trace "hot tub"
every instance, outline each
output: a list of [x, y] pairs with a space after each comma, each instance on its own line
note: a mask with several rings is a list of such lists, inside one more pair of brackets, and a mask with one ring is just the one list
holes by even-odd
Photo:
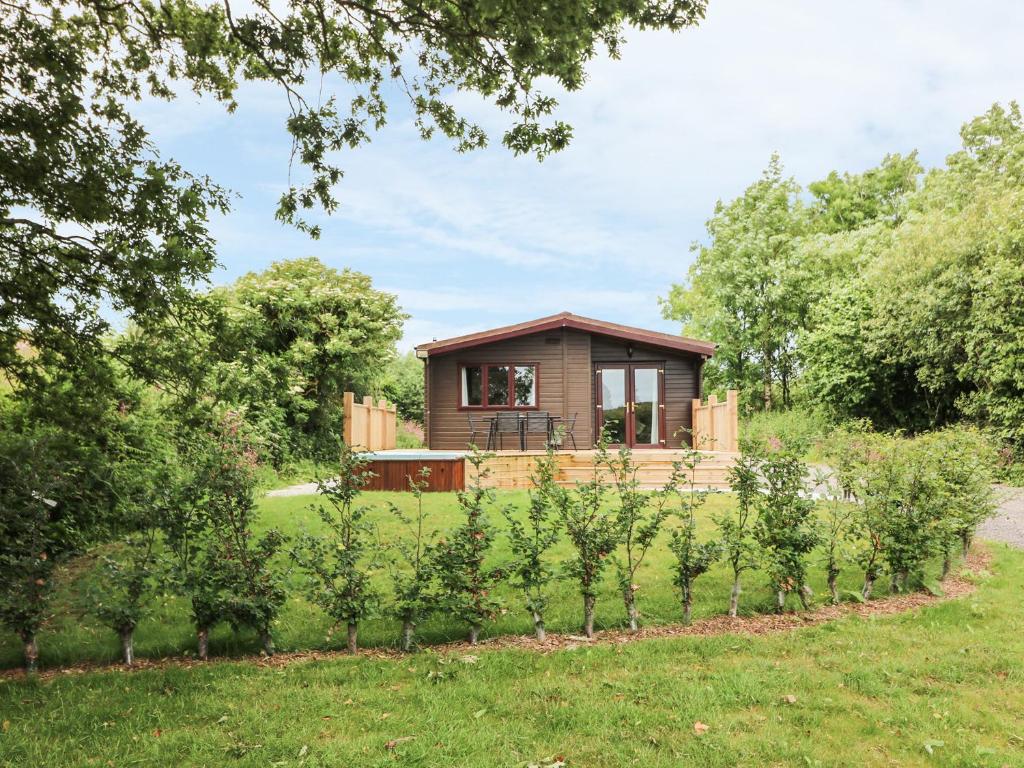
[[465, 453], [456, 451], [402, 450], [368, 452], [369, 463], [366, 468], [375, 475], [366, 487], [367, 490], [403, 491], [409, 489], [409, 477], [416, 478], [423, 466], [430, 469], [427, 491], [446, 491], [463, 490], [465, 486]]

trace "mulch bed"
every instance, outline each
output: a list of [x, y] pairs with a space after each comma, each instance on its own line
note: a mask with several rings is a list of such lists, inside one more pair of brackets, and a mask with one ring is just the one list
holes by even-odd
[[[889, 596], [865, 603], [853, 602], [821, 606], [808, 611], [779, 614], [762, 614], [732, 618], [720, 615], [698, 620], [687, 626], [679, 624], [643, 628], [635, 632], [624, 629], [596, 631], [594, 639], [568, 634], [551, 634], [541, 643], [533, 635], [501, 636], [482, 641], [475, 645], [460, 641], [430, 646], [429, 650], [440, 653], [477, 653], [484, 650], [519, 649], [547, 653], [597, 645], [623, 644], [654, 638], [697, 636], [703, 637], [730, 634], [763, 635], [795, 630], [850, 616], [875, 617], [902, 613], [945, 600], [960, 598], [973, 592], [976, 586], [970, 576], [989, 568], [991, 556], [987, 549], [975, 547], [960, 568], [955, 570], [941, 583], [943, 594], [938, 596], [923, 592]], [[188, 669], [212, 664], [244, 662], [264, 667], [283, 667], [292, 663], [350, 658], [351, 654], [341, 651], [301, 651], [277, 653], [273, 656], [216, 657], [204, 662], [195, 658], [175, 657], [156, 659], [138, 659], [131, 669], [119, 664], [84, 663], [67, 667], [40, 670], [35, 676], [42, 680], [64, 675], [101, 671], [131, 672], [172, 667]], [[410, 655], [388, 648], [369, 648], [358, 651], [360, 657], [382, 659], [408, 659]], [[26, 677], [24, 670], [0, 670], [0, 680]]]

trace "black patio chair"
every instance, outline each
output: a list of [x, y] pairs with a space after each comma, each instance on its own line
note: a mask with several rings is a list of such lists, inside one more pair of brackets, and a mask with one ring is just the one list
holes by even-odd
[[470, 435], [468, 441], [468, 445], [478, 446], [476, 439], [477, 434], [486, 430], [487, 434], [487, 450], [491, 447], [494, 420], [467, 412], [468, 426]]
[[574, 431], [578, 413], [574, 413], [571, 417], [566, 420], [560, 425], [553, 428], [551, 436], [549, 438], [553, 444], [558, 447], [562, 446], [566, 437], [572, 442], [573, 450], [578, 450], [574, 435]]
[[513, 433], [518, 435], [520, 444], [520, 450], [524, 450], [524, 438], [523, 425], [518, 412], [512, 411], [511, 412], [499, 411], [494, 418], [493, 427], [493, 431], [498, 441], [499, 449], [503, 449], [503, 445], [502, 438], [503, 434]]
[[550, 428], [550, 414], [546, 411], [527, 412], [524, 427], [523, 450], [528, 446], [530, 434], [545, 434], [545, 444], [551, 439]]

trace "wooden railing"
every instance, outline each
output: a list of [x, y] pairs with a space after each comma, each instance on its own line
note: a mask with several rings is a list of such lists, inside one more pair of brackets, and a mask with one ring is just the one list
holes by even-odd
[[367, 396], [363, 398], [362, 403], [356, 403], [354, 393], [345, 392], [343, 396], [343, 438], [346, 444], [355, 449], [370, 451], [394, 449], [396, 445], [397, 419], [395, 406], [389, 406], [386, 400], [381, 400], [375, 405], [372, 397]]
[[738, 390], [728, 390], [725, 402], [718, 402], [716, 395], [710, 395], [706, 405], [699, 399], [692, 400], [692, 415], [693, 447], [700, 450], [738, 452]]

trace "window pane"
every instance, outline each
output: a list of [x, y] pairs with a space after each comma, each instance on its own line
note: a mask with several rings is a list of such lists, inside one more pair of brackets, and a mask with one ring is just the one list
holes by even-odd
[[488, 397], [487, 402], [489, 406], [507, 406], [509, 402], [508, 379], [509, 370], [508, 366], [488, 366]]
[[514, 371], [515, 403], [516, 406], [536, 406], [536, 378], [534, 366], [516, 366]]
[[482, 406], [482, 368], [478, 366], [468, 366], [462, 368], [461, 397], [461, 404], [464, 406]]
[[634, 390], [635, 394], [634, 411], [634, 439], [637, 444], [651, 445], [659, 443], [660, 412], [658, 370], [653, 368], [635, 368], [634, 373]]

